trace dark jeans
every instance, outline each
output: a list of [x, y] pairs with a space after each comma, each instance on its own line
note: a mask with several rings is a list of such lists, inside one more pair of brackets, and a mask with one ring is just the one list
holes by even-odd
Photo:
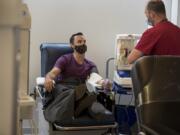
[[74, 117], [79, 117], [83, 111], [91, 105], [96, 99], [96, 95], [92, 95], [89, 93], [88, 92], [85, 84], [81, 84], [77, 86], [75, 85], [61, 84], [57, 84], [51, 93], [46, 93], [44, 111], [45, 109], [44, 113], [46, 120], [51, 121], [49, 122], [66, 121], [71, 121]]

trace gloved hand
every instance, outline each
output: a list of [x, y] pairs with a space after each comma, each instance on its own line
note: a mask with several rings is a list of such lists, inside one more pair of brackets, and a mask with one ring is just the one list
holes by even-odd
[[99, 81], [96, 83], [102, 85], [102, 88], [105, 90], [111, 91], [112, 89], [112, 85], [113, 85], [111, 80], [107, 79], [103, 79]]

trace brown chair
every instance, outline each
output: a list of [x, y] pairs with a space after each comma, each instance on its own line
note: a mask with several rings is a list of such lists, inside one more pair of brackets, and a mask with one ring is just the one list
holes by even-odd
[[135, 62], [132, 69], [132, 73], [133, 91], [134, 91], [136, 107], [138, 119], [139, 131], [143, 131], [146, 135], [180, 135], [180, 56], [146, 56], [141, 58]]

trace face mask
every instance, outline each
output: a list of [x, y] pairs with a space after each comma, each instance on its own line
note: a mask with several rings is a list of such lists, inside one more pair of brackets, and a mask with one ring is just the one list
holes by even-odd
[[74, 48], [79, 54], [83, 54], [87, 51], [87, 47], [84, 43], [83, 45], [77, 46], [75, 44], [75, 48]]

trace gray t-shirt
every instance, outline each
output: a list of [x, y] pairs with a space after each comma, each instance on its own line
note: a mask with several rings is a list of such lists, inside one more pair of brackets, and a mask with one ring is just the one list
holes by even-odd
[[97, 69], [96, 65], [92, 62], [86, 59], [85, 59], [83, 64], [78, 64], [75, 59], [72, 53], [71, 54], [67, 54], [60, 57], [59, 57], [54, 66], [55, 67], [61, 69], [61, 73], [57, 80], [58, 81], [62, 81], [68, 78], [73, 78], [71, 77], [79, 79], [83, 81], [85, 81], [92, 71], [92, 70]]

